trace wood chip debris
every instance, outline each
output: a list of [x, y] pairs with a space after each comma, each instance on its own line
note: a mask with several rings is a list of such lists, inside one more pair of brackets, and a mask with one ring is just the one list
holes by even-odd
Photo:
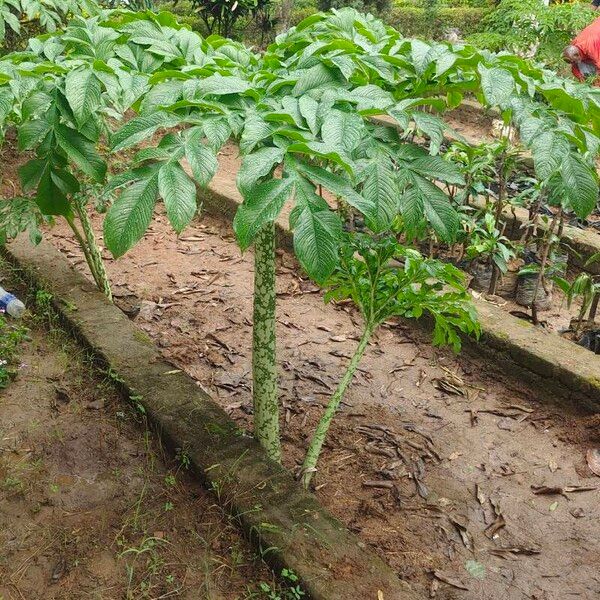
[[532, 492], [536, 495], [562, 495], [566, 497], [566, 494], [573, 493], [578, 493], [598, 490], [597, 486], [541, 486], [531, 485]]

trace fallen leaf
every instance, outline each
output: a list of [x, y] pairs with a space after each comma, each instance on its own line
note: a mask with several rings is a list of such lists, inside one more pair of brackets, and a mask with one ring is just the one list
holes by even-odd
[[578, 493], [592, 491], [594, 491], [598, 488], [595, 486], [566, 486], [562, 487], [558, 486], [531, 486], [533, 493], [537, 495], [564, 495], [568, 493]]
[[476, 497], [478, 501], [481, 505], [485, 504], [486, 500], [486, 496], [485, 495], [478, 484], [476, 484], [475, 489]]
[[60, 557], [54, 567], [51, 575], [52, 581], [57, 581], [65, 574], [66, 568], [66, 561], [64, 557]]
[[528, 547], [522, 547], [500, 547], [491, 549], [490, 553], [498, 556], [503, 557], [508, 554], [517, 555], [533, 555], [541, 553], [538, 548]]
[[585, 514], [584, 509], [580, 507], [569, 510], [570, 514], [575, 518], [581, 518], [586, 515]]
[[548, 466], [549, 470], [553, 473], [557, 471], [558, 469], [558, 465], [554, 460], [550, 460], [548, 464]]
[[462, 583], [461, 581], [438, 570], [433, 571], [433, 576], [443, 582], [455, 588], [468, 591], [469, 588]]
[[337, 342], [343, 342], [347, 340], [346, 336], [340, 335], [338, 336], [330, 336], [330, 341]]
[[378, 599], [379, 600], [384, 600], [384, 595], [382, 591], [380, 590], [379, 589], [377, 593]]
[[465, 396], [465, 391], [461, 384], [456, 381], [453, 382], [446, 378], [437, 378], [433, 380], [433, 385], [439, 390], [444, 392], [448, 394], [454, 395]]
[[492, 539], [497, 532], [501, 529], [506, 526], [506, 522], [502, 514], [497, 514], [494, 522], [489, 525], [485, 530], [485, 534], [488, 538]]
[[449, 514], [449, 519], [456, 529], [460, 536], [464, 546], [469, 550], [473, 551], [473, 544], [471, 536], [467, 529], [467, 526], [462, 523], [455, 518]]
[[558, 502], [553, 502], [549, 507], [549, 511], [553, 512], [554, 511], [556, 510], [559, 504]]
[[598, 448], [588, 449], [586, 456], [586, 460], [589, 468], [595, 475], [600, 477], [600, 449]]
[[564, 488], [564, 492], [567, 493], [576, 493], [583, 492], [594, 491], [598, 488], [597, 487], [589, 486], [565, 486]]
[[364, 481], [362, 485], [365, 487], [377, 488], [388, 489], [393, 489], [394, 487], [394, 483], [390, 481], [374, 481], [368, 480], [370, 481]]
[[532, 485], [531, 488], [534, 494], [539, 495], [562, 495], [564, 492], [564, 488], [557, 486], [536, 486]]

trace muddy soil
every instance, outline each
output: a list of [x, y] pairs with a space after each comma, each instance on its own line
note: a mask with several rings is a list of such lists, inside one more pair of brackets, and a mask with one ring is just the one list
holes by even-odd
[[[359, 373], [330, 432], [316, 479], [316, 492], [321, 502], [381, 555], [404, 578], [422, 593], [444, 600], [492, 598], [562, 600], [571, 596], [590, 600], [600, 597], [600, 507], [600, 481], [585, 464], [586, 449], [600, 445], [600, 419], [570, 412], [490, 361], [430, 348], [428, 333], [407, 323], [393, 323], [381, 329], [368, 349]], [[165, 357], [189, 373], [224, 406], [243, 427], [251, 428], [251, 347], [252, 252], [241, 255], [233, 239], [230, 225], [207, 215], [176, 239], [161, 209], [143, 242], [116, 262], [105, 253], [116, 301], [157, 343]], [[360, 335], [359, 318], [351, 308], [325, 305], [317, 287], [298, 276], [294, 260], [280, 252], [278, 268], [278, 331], [283, 437], [286, 466], [296, 470], [320, 412], [343, 371]], [[66, 228], [55, 227], [48, 237], [77, 267], [86, 270], [81, 254]]]
[[114, 390], [111, 382], [97, 378], [83, 352], [57, 330], [50, 332], [37, 322], [29, 322], [31, 339], [22, 346], [21, 363], [17, 379], [0, 392], [0, 597], [4, 600], [133, 600], [166, 598], [228, 600], [263, 597], [255, 594], [261, 580], [272, 584], [269, 570], [256, 558], [235, 527], [186, 468], [185, 455], [174, 460], [162, 448], [155, 433], [146, 429], [144, 416], [129, 406]]

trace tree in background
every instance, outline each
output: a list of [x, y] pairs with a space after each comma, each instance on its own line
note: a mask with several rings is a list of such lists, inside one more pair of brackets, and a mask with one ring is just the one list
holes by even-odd
[[[206, 28], [208, 34], [217, 34], [227, 37], [231, 36], [238, 21], [243, 18], [249, 18], [256, 21], [262, 31], [272, 28], [272, 19], [271, 15], [273, 5], [271, 0], [191, 0], [192, 10], [200, 17]], [[174, 7], [179, 1], [175, 0]]]
[[319, 10], [326, 11], [335, 8], [340, 9], [346, 7], [350, 7], [362, 12], [371, 12], [377, 15], [381, 15], [386, 11], [391, 9], [391, 0], [318, 0], [317, 3]]
[[538, 59], [559, 70], [564, 64], [562, 60], [562, 51], [577, 34], [594, 20], [598, 15], [588, 2], [578, 2], [546, 5], [543, 0], [501, 0], [496, 7], [482, 22], [482, 32], [469, 36], [469, 41], [475, 45], [486, 47], [493, 51], [507, 50], [521, 55]]

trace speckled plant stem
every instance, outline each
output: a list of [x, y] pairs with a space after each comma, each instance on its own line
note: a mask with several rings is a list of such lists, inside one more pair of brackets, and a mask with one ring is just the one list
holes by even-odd
[[266, 451], [270, 458], [279, 462], [281, 457], [279, 430], [279, 411], [276, 356], [276, 301], [275, 278], [275, 224], [271, 222], [263, 226], [255, 239], [255, 270], [254, 293], [253, 330], [253, 384], [254, 430], [257, 439]]

